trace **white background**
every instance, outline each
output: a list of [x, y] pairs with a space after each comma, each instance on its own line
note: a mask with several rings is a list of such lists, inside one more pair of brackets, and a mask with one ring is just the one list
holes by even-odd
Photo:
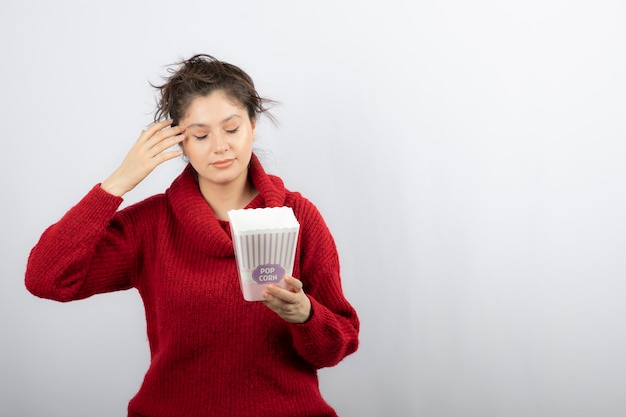
[[[320, 371], [322, 391], [341, 416], [512, 417], [626, 416], [626, 265], [626, 192], [626, 7], [623, 1], [360, 1], [105, 1], [6, 1], [0, 6], [2, 158], [0, 182], [2, 205], [0, 296], [0, 415], [14, 417], [123, 416], [147, 369], [148, 353], [142, 304], [136, 291], [98, 296], [65, 305], [28, 295], [22, 282], [27, 256], [42, 231], [117, 167], [137, 136], [151, 120], [155, 94], [148, 82], [160, 82], [166, 65], [201, 51], [243, 67], [254, 79], [261, 94], [281, 102], [273, 111], [281, 123], [276, 128], [266, 120], [259, 125], [258, 142], [266, 168], [316, 203], [334, 233], [342, 258], [344, 290], [362, 318], [361, 349], [336, 367]], [[163, 166], [128, 196], [126, 205], [166, 189], [184, 164], [177, 160]]]

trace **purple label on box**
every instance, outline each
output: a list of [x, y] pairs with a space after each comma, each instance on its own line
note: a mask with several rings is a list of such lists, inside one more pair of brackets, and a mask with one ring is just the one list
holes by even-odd
[[259, 284], [263, 284], [278, 283], [283, 279], [285, 275], [285, 271], [281, 265], [275, 264], [261, 264], [256, 267], [252, 272], [252, 276], [253, 280]]

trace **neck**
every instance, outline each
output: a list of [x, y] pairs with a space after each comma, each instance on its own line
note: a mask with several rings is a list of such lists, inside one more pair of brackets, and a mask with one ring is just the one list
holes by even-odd
[[218, 219], [228, 221], [228, 216], [227, 214], [229, 210], [241, 209], [246, 207], [259, 192], [244, 175], [242, 180], [227, 184], [218, 184], [202, 182], [199, 184], [201, 193], [212, 209]]

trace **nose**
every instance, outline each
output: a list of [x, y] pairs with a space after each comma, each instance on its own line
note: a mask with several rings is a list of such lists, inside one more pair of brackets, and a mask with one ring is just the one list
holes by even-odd
[[229, 143], [227, 138], [223, 133], [219, 133], [214, 135], [214, 141], [213, 145], [215, 154], [216, 153], [223, 153], [229, 150]]

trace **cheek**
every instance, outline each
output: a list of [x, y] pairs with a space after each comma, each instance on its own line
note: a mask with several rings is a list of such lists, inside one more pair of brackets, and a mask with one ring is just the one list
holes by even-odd
[[204, 144], [204, 142], [196, 141], [198, 140], [186, 138], [181, 144], [183, 151], [188, 157], [191, 155], [201, 152]]
[[186, 138], [181, 142], [180, 141], [179, 146], [185, 156], [187, 156], [188, 152], [188, 139]]

